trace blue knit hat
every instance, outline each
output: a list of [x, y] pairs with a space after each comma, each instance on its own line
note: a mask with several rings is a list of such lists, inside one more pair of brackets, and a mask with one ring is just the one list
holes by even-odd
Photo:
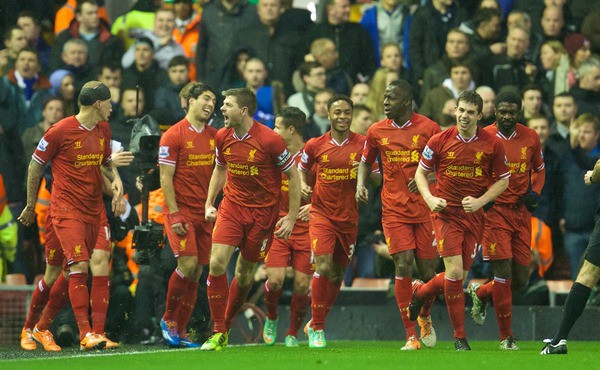
[[61, 69], [59, 69], [55, 71], [50, 75], [49, 80], [51, 85], [51, 89], [50, 90], [53, 96], [58, 97], [60, 97], [60, 89], [62, 81], [67, 75], [73, 76], [73, 73], [67, 70]]

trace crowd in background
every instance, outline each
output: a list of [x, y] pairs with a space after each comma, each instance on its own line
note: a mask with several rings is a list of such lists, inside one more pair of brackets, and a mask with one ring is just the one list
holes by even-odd
[[[383, 92], [390, 81], [400, 78], [410, 81], [415, 92], [415, 110], [437, 122], [444, 130], [454, 124], [453, 108], [461, 91], [476, 89], [485, 102], [481, 127], [494, 123], [494, 96], [505, 88], [520, 93], [524, 105], [519, 121], [536, 130], [541, 140], [546, 168], [546, 182], [534, 220], [532, 278], [575, 278], [592, 231], [600, 198], [600, 186], [586, 187], [581, 179], [600, 157], [600, 0], [387, 0], [353, 3], [349, 0], [321, 0], [314, 15], [306, 9], [294, 8], [291, 0], [212, 0], [201, 4], [191, 0], [137, 0], [125, 14], [111, 20], [102, 1], [18, 1], [2, 11], [3, 48], [0, 52], [0, 174], [4, 181], [7, 208], [14, 217], [0, 216], [0, 233], [10, 229], [15, 237], [1, 238], [3, 273], [24, 273], [30, 282], [44, 269], [44, 216], [50, 196], [43, 182], [38, 201], [38, 224], [36, 228], [11, 227], [24, 206], [27, 167], [32, 153], [46, 129], [64, 117], [78, 113], [77, 95], [85, 82], [98, 79], [111, 89], [113, 110], [110, 120], [112, 138], [128, 151], [135, 118], [150, 114], [164, 129], [184, 118], [179, 92], [191, 80], [205, 81], [218, 91], [245, 86], [255, 91], [259, 105], [254, 119], [273, 128], [275, 114], [285, 106], [298, 106], [308, 117], [305, 140], [328, 132], [327, 101], [336, 93], [349, 95], [355, 104], [352, 130], [364, 134], [371, 124], [383, 118]], [[114, 249], [111, 295], [121, 297], [112, 299], [108, 331], [118, 331], [128, 314], [133, 313], [135, 332], [143, 334], [141, 340], [152, 340], [155, 327], [146, 318], [161, 316], [161, 305], [165, 300], [161, 288], [176, 265], [170, 247], [155, 251], [140, 267], [131, 257], [132, 226], [140, 221], [134, 211], [127, 220], [112, 219]], [[375, 195], [369, 205], [361, 205], [358, 247], [345, 282], [351, 286], [353, 277], [387, 277], [393, 274], [381, 228], [381, 202]], [[140, 212], [140, 193], [136, 186], [139, 170], [129, 166], [121, 171], [130, 205]], [[151, 185], [149, 218], [162, 224], [162, 192]], [[489, 277], [488, 264], [480, 263], [471, 271], [472, 277]], [[208, 311], [195, 315], [199, 329], [208, 323]], [[210, 124], [218, 128], [223, 125], [218, 108]]]

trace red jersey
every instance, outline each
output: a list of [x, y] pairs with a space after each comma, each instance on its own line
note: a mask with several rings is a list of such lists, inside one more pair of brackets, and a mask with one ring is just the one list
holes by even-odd
[[331, 131], [321, 136], [310, 140], [306, 143], [299, 166], [300, 170], [307, 172], [315, 165], [316, 181], [312, 196], [311, 207], [311, 213], [314, 212], [334, 222], [347, 223], [356, 226], [358, 222], [358, 209], [355, 197], [358, 168], [353, 164], [360, 159], [366, 138], [362, 135], [351, 132], [348, 138], [343, 143], [337, 143], [331, 136]]
[[447, 200], [447, 206], [462, 207], [462, 199], [466, 196], [479, 197], [484, 194], [491, 185], [499, 179], [509, 178], [510, 174], [502, 144], [494, 135], [482, 129], [478, 128], [475, 135], [467, 140], [460, 135], [456, 126], [433, 136], [428, 142], [422, 154], [419, 166], [428, 171], [435, 171], [437, 179], [434, 195]]
[[216, 163], [223, 166], [227, 165], [227, 179], [224, 189], [225, 197], [239, 205], [252, 208], [273, 206], [278, 204], [280, 198], [281, 178], [280, 172], [284, 172], [293, 167], [294, 163], [282, 137], [264, 125], [254, 121], [252, 126], [248, 133], [239, 139], [235, 133], [234, 129], [222, 129], [217, 132], [216, 138]]
[[[280, 203], [279, 216], [283, 217], [288, 214], [289, 210], [289, 181], [288, 176], [282, 173], [281, 184], [281, 199]], [[308, 221], [303, 221], [298, 218], [294, 226], [292, 233], [294, 235], [307, 235], [309, 225]], [[295, 164], [299, 165], [301, 159], [302, 149], [301, 151], [291, 156]], [[314, 185], [314, 177], [311, 172], [309, 176], [309, 185]], [[305, 205], [310, 203], [310, 200], [301, 199], [301, 206]]]
[[102, 201], [102, 180], [100, 166], [108, 163], [111, 154], [110, 143], [110, 128], [108, 122], [100, 122], [90, 130], [78, 122], [74, 115], [63, 119], [49, 128], [40, 141], [31, 158], [43, 165], [51, 161], [52, 167], [53, 182], [50, 206], [53, 217], [72, 218], [79, 218], [88, 223], [97, 224], [104, 209]]
[[[199, 131], [194, 128], [186, 118], [185, 118], [164, 132], [161, 138], [159, 152], [159, 165], [175, 166], [175, 172], [173, 178], [173, 184], [177, 206], [204, 220], [204, 213], [209, 183], [214, 166], [215, 152], [215, 137], [217, 130], [210, 126], [206, 125]], [[164, 212], [169, 213], [168, 207], [165, 201], [164, 206]]]
[[422, 152], [430, 138], [441, 131], [440, 125], [424, 116], [414, 113], [407, 122], [400, 126], [390, 119], [384, 119], [371, 126], [367, 132], [365, 145], [362, 155], [362, 161], [368, 164], [373, 164], [376, 160], [378, 154], [380, 154], [383, 173], [383, 185], [381, 195], [383, 217], [391, 217], [403, 223], [421, 223], [430, 221], [429, 208], [419, 193], [413, 193], [408, 190], [408, 183], [414, 178]]
[[[529, 190], [530, 179], [532, 172], [539, 172], [544, 170], [545, 166], [539, 137], [535, 131], [521, 124], [516, 123], [515, 130], [509, 137], [505, 137], [497, 128], [496, 124], [488, 126], [484, 129], [497, 137], [503, 145], [511, 174], [508, 188], [494, 200], [500, 204], [516, 204], [525, 194]], [[539, 176], [535, 179], [542, 182], [535, 185], [540, 189], [533, 189], [539, 194], [545, 180], [545, 176]]]

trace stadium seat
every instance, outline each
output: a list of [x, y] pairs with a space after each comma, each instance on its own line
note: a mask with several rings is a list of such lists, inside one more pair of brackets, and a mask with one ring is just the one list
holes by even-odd
[[557, 295], [561, 294], [565, 295], [569, 293], [571, 288], [573, 284], [573, 280], [546, 280], [546, 284], [548, 289], [549, 295], [549, 301], [550, 307], [556, 307], [556, 299]]
[[17, 273], [15, 274], [10, 274], [6, 275], [6, 284], [9, 285], [25, 285], [27, 284], [25, 275], [23, 274]]
[[391, 279], [387, 278], [354, 278], [351, 288], [374, 289], [387, 290], [390, 284]]

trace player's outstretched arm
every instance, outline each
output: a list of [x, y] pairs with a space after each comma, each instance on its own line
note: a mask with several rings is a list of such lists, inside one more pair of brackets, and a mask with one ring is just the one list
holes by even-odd
[[160, 164], [160, 181], [166, 203], [170, 213], [171, 228], [178, 236], [184, 236], [190, 227], [181, 213], [180, 215], [175, 196], [175, 191], [173, 183], [173, 178], [175, 171], [175, 166]]
[[214, 207], [214, 203], [218, 194], [223, 188], [225, 184], [226, 178], [226, 167], [227, 166], [216, 164], [212, 174], [207, 195], [207, 199], [205, 205], [205, 220], [213, 222], [216, 220], [217, 212], [216, 208]]
[[433, 196], [429, 188], [429, 182], [428, 177], [431, 172], [426, 170], [419, 166], [416, 171], [414, 180], [416, 184], [418, 190], [432, 212], [440, 212], [445, 208], [447, 204], [445, 199]]
[[26, 205], [18, 219], [23, 225], [28, 226], [32, 225], [35, 220], [35, 205], [44, 166], [33, 159], [30, 162], [28, 169], [27, 190], [27, 200]]
[[296, 166], [292, 166], [291, 168], [284, 172], [287, 176], [289, 180], [289, 211], [287, 215], [283, 217], [277, 222], [275, 234], [276, 237], [281, 238], [288, 239], [292, 232], [295, 223], [298, 217], [300, 205], [301, 192], [300, 177], [299, 172]]
[[371, 165], [361, 161], [358, 168], [357, 179], [357, 185], [355, 197], [356, 201], [365, 203], [368, 202], [368, 190], [366, 187], [366, 182], [370, 175], [371, 171]]
[[483, 195], [477, 198], [470, 196], [465, 197], [462, 201], [463, 209], [468, 213], [477, 211], [481, 208], [486, 204], [492, 201], [497, 197], [504, 191], [506, 190], [509, 184], [509, 177], [498, 180], [494, 183]]

